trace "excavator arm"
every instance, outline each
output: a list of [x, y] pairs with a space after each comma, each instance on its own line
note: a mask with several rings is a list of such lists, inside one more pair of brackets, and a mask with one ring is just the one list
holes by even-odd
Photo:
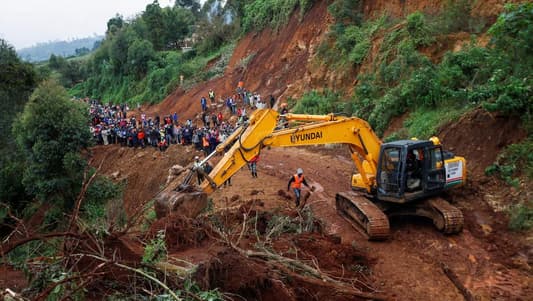
[[[381, 142], [377, 137], [366, 121], [353, 117], [348, 118], [334, 115], [312, 115], [290, 114], [280, 116], [275, 110], [263, 109], [255, 112], [251, 117], [248, 124], [228, 138], [223, 145], [217, 147], [216, 153], [222, 153], [225, 148], [233, 144], [201, 185], [201, 190], [210, 194], [214, 189], [222, 184], [261, 151], [265, 147], [286, 147], [325, 144], [347, 144], [351, 151], [353, 160], [359, 173], [354, 179], [352, 184], [369, 192], [374, 188], [377, 163]], [[292, 128], [276, 130], [276, 126], [280, 117], [293, 121], [305, 122]], [[205, 159], [209, 159], [211, 155]]]

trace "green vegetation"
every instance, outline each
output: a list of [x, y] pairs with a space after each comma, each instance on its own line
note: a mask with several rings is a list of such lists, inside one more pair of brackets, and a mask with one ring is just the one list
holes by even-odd
[[314, 91], [309, 92], [303, 95], [301, 99], [297, 102], [293, 109], [294, 113], [318, 114], [322, 114], [334, 112], [342, 112], [344, 105], [342, 102], [342, 99], [340, 95], [329, 90], [327, 90], [322, 92]]
[[433, 109], [421, 108], [411, 113], [408, 118], [404, 122], [404, 127], [407, 131], [407, 136], [401, 138], [407, 138], [416, 137], [422, 139], [426, 139], [437, 134], [438, 129], [442, 126], [457, 119], [469, 108], [459, 109], [440, 107], [441, 108]]
[[123, 193], [125, 186], [123, 183], [116, 184], [108, 178], [103, 176], [97, 176], [87, 189], [81, 212], [81, 218], [85, 226], [97, 235], [101, 236], [110, 231], [123, 229], [126, 223], [127, 218], [123, 204]]
[[520, 178], [521, 176], [529, 180], [533, 180], [533, 154], [531, 151], [533, 148], [533, 138], [529, 138], [520, 143], [510, 145], [501, 153], [499, 155], [496, 162], [485, 170], [486, 175], [497, 175], [504, 180], [510, 185], [517, 187], [519, 186]]
[[153, 264], [167, 259], [167, 251], [165, 241], [165, 234], [162, 230], [157, 233], [156, 237], [149, 242], [145, 247], [144, 252], [142, 259], [142, 262], [148, 264]]
[[[238, 23], [228, 23], [224, 20], [231, 12], [218, 7], [216, 14], [212, 8], [217, 2], [207, 2], [201, 13], [194, 1], [177, 1], [174, 7], [161, 8], [155, 0], [142, 14], [133, 20], [127, 21], [118, 15], [109, 21], [106, 37], [100, 46], [79, 68], [84, 74], [84, 80], [71, 88], [71, 94], [82, 97], [87, 96], [112, 102], [126, 102], [131, 104], [148, 103], [158, 103], [179, 86], [181, 76], [184, 80], [182, 88], [187, 89], [200, 82], [222, 75], [234, 48], [233, 38], [238, 36]], [[181, 46], [194, 43], [191, 37], [193, 30], [198, 37], [194, 50], [187, 52], [181, 52]], [[212, 68], [206, 69], [207, 63], [216, 60]]]
[[509, 210], [510, 217], [509, 222], [509, 228], [512, 230], [519, 231], [528, 230], [533, 227], [533, 202], [529, 201], [529, 202], [512, 206]]
[[[359, 75], [353, 99], [348, 99], [344, 110], [368, 121], [378, 134], [382, 134], [392, 118], [408, 112], [412, 113], [404, 124], [408, 131], [400, 134], [427, 138], [446, 122], [454, 119], [464, 112], [480, 104], [488, 110], [499, 111], [508, 115], [522, 116], [527, 128], [531, 128], [532, 96], [532, 80], [530, 71], [533, 66], [531, 46], [533, 17], [531, 4], [509, 5], [489, 31], [492, 36], [491, 42], [487, 47], [478, 46], [475, 39], [458, 52], [447, 52], [439, 62], [433, 62], [419, 51], [424, 47], [435, 44], [438, 36], [465, 30], [475, 34], [484, 27], [485, 19], [471, 16], [471, 4], [467, 1], [450, 1], [439, 15], [428, 16], [418, 12], [408, 15], [405, 20], [395, 20], [384, 16], [371, 20], [363, 20], [359, 1], [337, 0], [328, 7], [336, 21], [332, 26], [329, 36], [319, 48], [319, 59], [333, 69], [340, 71], [360, 65], [368, 56], [368, 50], [372, 47], [380, 47], [373, 54], [373, 66]], [[324, 114], [334, 109], [334, 103], [343, 103], [337, 98], [331, 99], [328, 95], [336, 95], [337, 91], [331, 91], [318, 97], [315, 91], [301, 98], [305, 105], [298, 104], [295, 110]]]
[[[330, 12], [342, 19], [355, 20], [346, 24], [342, 23], [338, 23], [333, 27], [326, 40], [320, 46], [318, 50], [320, 55], [328, 65], [334, 68], [349, 68], [363, 63], [367, 56], [372, 44], [372, 40], [375, 36], [388, 22], [385, 16], [362, 23], [359, 15], [353, 16], [344, 14], [332, 8], [337, 2], [330, 6]], [[355, 1], [350, 5], [358, 6], [357, 1]]]
[[18, 211], [23, 209], [26, 203], [29, 198], [24, 189], [22, 182], [22, 176], [24, 165], [20, 153], [15, 151], [16, 147], [15, 137], [11, 131], [11, 125], [17, 114], [23, 110], [24, 106], [36, 85], [38, 80], [38, 76], [31, 64], [22, 62], [17, 56], [15, 49], [4, 40], [0, 38], [0, 127], [2, 130], [0, 137], [0, 200], [9, 204], [13, 210]]
[[314, 0], [255, 0], [244, 6], [244, 16], [242, 21], [242, 25], [244, 32], [254, 30], [258, 31], [268, 26], [277, 30], [279, 27], [287, 23], [294, 10], [299, 7], [300, 9], [300, 16], [303, 16], [307, 10], [312, 6]]
[[66, 208], [70, 208], [79, 191], [86, 163], [79, 153], [89, 146], [91, 141], [91, 136], [87, 126], [88, 112], [86, 105], [70, 100], [65, 89], [53, 81], [43, 81], [35, 91], [26, 105], [23, 113], [15, 120], [13, 132], [20, 150], [24, 157], [24, 164], [22, 182], [28, 194], [36, 196], [40, 200], [62, 205]]

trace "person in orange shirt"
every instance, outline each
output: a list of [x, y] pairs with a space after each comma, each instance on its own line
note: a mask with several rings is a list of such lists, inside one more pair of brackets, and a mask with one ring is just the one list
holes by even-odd
[[300, 203], [301, 189], [303, 184], [309, 188], [310, 187], [307, 183], [304, 177], [302, 168], [298, 168], [296, 174], [295, 174], [290, 178], [288, 184], [287, 189], [289, 192], [289, 188], [292, 188], [295, 194], [296, 200], [296, 207], [299, 207]]

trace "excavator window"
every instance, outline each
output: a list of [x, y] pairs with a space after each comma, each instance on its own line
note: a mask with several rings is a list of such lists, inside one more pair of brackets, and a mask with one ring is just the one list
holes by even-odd
[[407, 167], [406, 191], [410, 192], [422, 189], [422, 169], [423, 164], [420, 158], [423, 158], [423, 154], [424, 150], [422, 149], [409, 149], [407, 155], [406, 167]]
[[440, 146], [435, 146], [428, 149], [429, 167], [428, 165], [427, 176], [426, 190], [432, 190], [443, 189], [446, 181], [444, 164], [442, 150]]
[[381, 171], [378, 176], [379, 186], [381, 193], [388, 195], [392, 195], [396, 196], [400, 192], [401, 172], [401, 166], [400, 162], [401, 154], [401, 148], [397, 147], [391, 147], [385, 149], [382, 154], [381, 163], [380, 161]]

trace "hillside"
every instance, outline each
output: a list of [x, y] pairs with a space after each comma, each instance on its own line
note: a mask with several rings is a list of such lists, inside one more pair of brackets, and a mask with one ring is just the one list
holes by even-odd
[[[242, 300], [528, 300], [533, 294], [533, 237], [531, 132], [533, 128], [531, 30], [533, 6], [506, 6], [526, 1], [358, 1], [342, 0], [320, 1], [226, 1], [237, 12], [238, 23], [229, 25], [218, 19], [209, 25], [186, 7], [187, 1], [162, 10], [156, 0], [137, 19], [125, 21], [117, 16], [108, 23], [109, 33], [98, 50], [72, 67], [87, 73], [69, 83], [71, 95], [84, 96], [71, 107], [98, 106], [90, 97], [98, 98], [104, 106], [126, 102], [131, 108], [126, 117], [149, 118], [177, 113], [182, 127], [217, 138], [239, 119], [225, 107], [224, 99], [234, 95], [240, 81], [249, 92], [258, 92], [266, 103], [271, 94], [276, 98], [275, 110], [287, 106], [290, 113], [320, 114], [333, 113], [366, 119], [381, 141], [364, 141], [375, 137], [354, 126], [334, 135], [358, 137], [357, 145], [319, 145], [275, 148], [266, 137], [251, 147], [246, 134], [235, 136], [235, 157], [229, 157], [228, 149], [208, 159], [218, 180], [237, 164], [243, 165], [226, 183], [208, 187], [207, 206], [192, 197], [196, 186], [184, 189], [185, 199], [171, 198], [168, 207], [179, 207], [166, 215], [160, 201], [162, 194], [174, 194], [182, 183], [198, 184], [192, 162], [208, 153], [199, 149], [214, 146], [207, 137], [196, 145], [183, 143], [138, 148], [136, 126], [132, 126], [122, 144], [101, 142], [78, 155], [75, 151], [88, 141], [84, 118], [55, 105], [73, 101], [55, 82], [46, 82], [30, 100], [34, 112], [44, 111], [59, 120], [36, 120], [26, 110], [16, 129], [33, 134], [23, 137], [36, 172], [20, 163], [26, 186], [51, 197], [24, 207], [26, 219], [14, 217], [10, 210], [0, 211], [12, 222], [0, 249], [8, 263], [0, 266], [0, 285], [30, 298], [117, 299]], [[412, 202], [398, 204], [371, 198], [389, 216], [390, 236], [382, 241], [368, 240], [367, 230], [350, 224], [337, 206], [337, 192], [353, 193], [357, 157], [371, 160], [380, 143], [398, 140], [406, 144], [438, 135], [444, 149], [465, 158], [467, 170], [464, 185]], [[455, 206], [465, 219], [460, 232], [447, 235], [437, 230], [442, 220], [427, 218], [438, 210], [431, 206], [417, 207], [434, 201]], [[220, 114], [224, 125], [202, 128], [200, 99], [212, 89], [216, 94], [216, 105], [207, 104], [206, 113]], [[428, 153], [416, 150], [425, 171], [420, 181], [431, 183], [430, 174], [443, 166]], [[194, 27], [202, 38], [191, 52], [175, 51], [176, 40], [186, 37]], [[372, 188], [356, 194], [364, 202], [390, 180], [378, 180], [388, 167], [375, 168]], [[289, 187], [301, 168], [310, 187], [302, 186], [302, 205], [295, 205], [295, 195]], [[54, 136], [62, 125], [73, 126], [57, 139], [74, 150], [57, 159], [61, 144], [43, 134], [50, 131]], [[94, 110], [91, 122], [93, 134], [109, 128]], [[307, 123], [295, 121], [286, 129], [273, 132], [296, 135]], [[256, 150], [260, 151], [256, 176], [252, 166], [246, 157]], [[42, 162], [53, 161], [54, 176], [45, 175]], [[157, 127], [152, 133], [162, 144], [166, 129]], [[254, 115], [254, 109], [237, 98], [237, 106]], [[402, 149], [390, 162], [400, 170]], [[185, 21], [176, 27], [158, 17]], [[86, 158], [91, 169], [81, 170], [82, 157]], [[85, 130], [75, 134], [72, 129], [81, 123]], [[262, 135], [273, 133], [262, 127], [257, 132]], [[53, 197], [65, 197], [62, 206]], [[182, 125], [190, 118], [194, 126]], [[143, 134], [152, 128], [143, 124]], [[182, 83], [177, 76], [186, 74]]]
[[[185, 90], [178, 88], [164, 99], [161, 104], [142, 108], [149, 114], [164, 114], [175, 111], [182, 112], [183, 118], [194, 118], [201, 97], [211, 88], [217, 93], [217, 98], [233, 95], [239, 81], [243, 81], [249, 91], [258, 92], [265, 97], [273, 94], [280, 103], [292, 99], [298, 99], [311, 91], [337, 91], [346, 100], [351, 99], [361, 78], [372, 72], [377, 72], [375, 65], [380, 63], [379, 51], [387, 34], [404, 26], [405, 17], [417, 11], [422, 11], [429, 14], [436, 14], [444, 8], [448, 1], [412, 1], [395, 3], [388, 1], [362, 1], [361, 6], [367, 19], [385, 16], [393, 21], [391, 28], [379, 30], [373, 35], [368, 56], [362, 63], [353, 67], [333, 67], [335, 57], [331, 62], [320, 53], [321, 44], [326, 43], [334, 21], [328, 10], [329, 1], [318, 1], [301, 20], [296, 11], [283, 30], [277, 31], [271, 27], [257, 33], [250, 33], [240, 39], [222, 76], [212, 81], [202, 82], [190, 89]], [[459, 29], [450, 34], [442, 34], [428, 47], [420, 47], [419, 51], [433, 61], [440, 62], [447, 51], [455, 52], [459, 51], [469, 44], [474, 34], [467, 30], [463, 31]], [[489, 4], [477, 2], [468, 7], [469, 13], [461, 12], [454, 18], [473, 16], [480, 22], [481, 29], [476, 29], [480, 45], [486, 45], [487, 39], [484, 32], [503, 10], [505, 3], [520, 2], [497, 0]], [[214, 58], [213, 63], [222, 58]], [[343, 54], [336, 59], [342, 59]]]
[[[213, 193], [214, 207], [221, 211], [229, 205], [239, 208], [248, 201], [260, 200], [261, 206], [252, 206], [253, 210], [270, 211], [289, 206], [281, 190], [293, 170], [302, 166], [315, 186], [322, 187], [307, 200], [314, 214], [325, 226], [323, 234], [340, 238], [343, 244], [361, 246], [376, 257], [376, 263], [371, 263], [373, 289], [384, 292], [390, 300], [456, 300], [470, 296], [482, 300], [522, 300], [532, 293], [530, 235], [525, 237], [507, 230], [506, 218], [500, 209], [517, 200], [517, 194], [505, 187], [498, 181], [485, 176], [484, 171], [507, 145], [523, 141], [527, 136], [519, 118], [492, 114], [480, 108], [476, 108], [458, 120], [444, 125], [438, 131], [444, 147], [467, 158], [470, 178], [467, 186], [446, 196], [462, 210], [465, 216], [465, 228], [459, 236], [444, 236], [435, 231], [427, 221], [400, 218], [392, 220], [393, 233], [390, 241], [370, 244], [335, 212], [334, 195], [337, 190], [349, 189], [347, 178], [352, 172], [350, 158], [341, 148], [327, 149], [321, 148], [265, 150], [259, 169], [260, 182], [247, 176], [248, 171], [242, 170], [233, 179], [233, 186]], [[243, 81], [248, 89], [266, 95], [273, 94], [280, 104], [291, 97], [298, 98], [310, 90], [328, 87], [352, 93], [358, 71], [372, 68], [373, 60], [367, 60], [357, 69], [338, 74], [324, 65], [316, 66], [317, 49], [329, 30], [332, 20], [327, 11], [327, 2], [319, 2], [300, 20], [295, 15], [279, 33], [269, 29], [247, 35], [239, 41], [223, 77], [200, 84], [187, 91], [177, 89], [160, 104], [141, 108], [148, 116], [180, 111], [180, 118], [195, 118], [200, 110], [200, 98], [211, 88], [220, 96], [233, 95], [238, 81]], [[231, 273], [231, 280], [219, 274], [220, 280], [215, 283], [251, 299], [275, 300], [292, 294], [284, 289], [274, 293], [276, 286], [248, 283], [245, 277], [266, 277], [261, 273], [240, 277]], [[395, 5], [388, 1], [367, 1], [364, 6], [366, 15], [376, 15], [386, 11], [400, 18], [418, 10], [438, 11], [445, 2], [414, 1], [404, 5]], [[203, 239], [192, 246], [180, 245], [173, 256], [184, 256], [193, 261], [204, 262], [208, 258], [221, 256], [214, 242]], [[438, 44], [424, 49], [424, 53], [434, 60], [441, 60], [444, 52], [460, 50], [470, 39], [467, 32], [444, 36]], [[491, 6], [480, 5], [474, 8], [475, 12], [493, 21], [503, 8], [503, 4], [498, 2]], [[168, 169], [175, 162], [172, 158], [192, 157], [191, 149], [168, 156]], [[240, 268], [231, 260], [226, 258], [217, 269], [228, 271]], [[184, 227], [164, 219], [165, 229], [180, 231]], [[128, 192], [134, 198], [147, 190], [128, 186]], [[402, 122], [393, 122], [387, 132], [392, 133], [402, 127]], [[370, 49], [377, 49], [384, 36], [378, 34]], [[138, 161], [130, 161], [131, 166], [141, 166], [141, 171], [150, 167]], [[97, 156], [115, 156], [99, 148]], [[109, 166], [107, 173], [125, 169]], [[315, 287], [314, 296], [322, 296], [323, 291]], [[465, 291], [457, 287], [453, 279], [465, 286]], [[240, 63], [247, 58], [251, 58], [244, 68]], [[326, 261], [315, 253], [320, 264]], [[253, 193], [259, 189], [263, 192], [258, 197]], [[111, 161], [116, 161], [115, 157], [107, 157]], [[249, 293], [250, 285], [256, 289]], [[324, 248], [317, 252], [327, 252]], [[234, 221], [229, 224], [237, 227]]]

